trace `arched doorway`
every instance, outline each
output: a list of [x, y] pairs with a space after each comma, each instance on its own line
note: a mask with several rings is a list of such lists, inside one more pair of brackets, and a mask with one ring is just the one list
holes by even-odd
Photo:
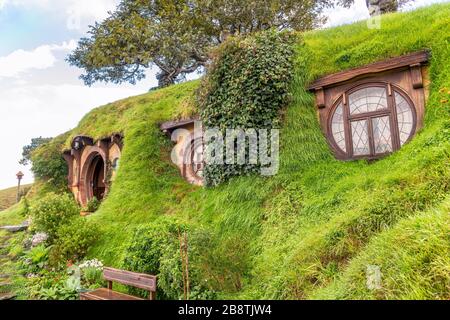
[[104, 198], [106, 189], [105, 178], [105, 164], [102, 157], [98, 155], [93, 158], [91, 165], [89, 180], [88, 180], [90, 187], [88, 193], [88, 201], [95, 197], [99, 200], [101, 200]]
[[105, 162], [104, 158], [102, 154], [98, 152], [92, 152], [87, 159], [83, 167], [81, 175], [81, 202], [84, 206], [94, 197], [101, 201], [105, 196], [107, 191], [107, 187], [105, 179]]

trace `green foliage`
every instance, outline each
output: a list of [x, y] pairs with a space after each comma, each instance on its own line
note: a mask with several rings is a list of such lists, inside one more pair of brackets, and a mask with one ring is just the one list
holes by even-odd
[[99, 288], [104, 283], [102, 270], [97, 268], [91, 267], [87, 267], [82, 270], [82, 273], [83, 279], [85, 283], [88, 288]]
[[72, 283], [72, 278], [68, 275], [66, 271], [61, 272], [43, 271], [37, 276], [32, 277], [26, 281], [28, 281], [26, 293], [28, 299], [39, 300], [78, 300], [80, 295]]
[[53, 138], [47, 138], [40, 137], [36, 138], [32, 138], [30, 144], [23, 147], [22, 157], [23, 157], [19, 162], [20, 164], [25, 166], [29, 164], [30, 163], [33, 152], [39, 147], [50, 142]]
[[47, 233], [49, 237], [49, 242], [52, 243], [57, 238], [60, 227], [70, 222], [75, 217], [79, 215], [79, 209], [72, 196], [67, 194], [59, 195], [53, 193], [49, 193], [44, 197], [40, 199], [32, 206], [31, 210], [32, 226], [35, 230]]
[[[392, 229], [374, 238], [369, 247], [356, 257], [349, 265], [343, 274], [329, 286], [315, 293], [314, 299], [397, 299], [420, 300], [424, 299], [433, 300], [439, 299], [448, 300], [450, 296], [448, 277], [450, 270], [450, 251], [449, 242], [450, 218], [448, 213], [450, 209], [450, 198], [447, 198], [443, 205], [436, 209], [425, 212], [401, 221]], [[381, 271], [381, 279], [380, 288], [376, 290], [369, 290], [366, 285], [366, 271], [368, 265], [377, 265]]]
[[68, 261], [79, 261], [84, 258], [88, 250], [95, 242], [99, 236], [99, 231], [97, 225], [81, 217], [72, 218], [67, 224], [60, 226], [56, 235], [56, 239], [52, 248], [50, 256], [52, 265], [64, 264]]
[[[13, 188], [3, 189], [5, 190], [0, 190], [0, 211], [6, 210], [15, 204], [16, 204], [17, 198], [17, 187], [11, 187]], [[19, 195], [21, 199], [25, 199], [24, 198], [27, 194], [31, 188], [32, 185], [25, 185], [21, 186], [20, 194]]]
[[20, 202], [21, 208], [22, 206], [21, 215], [24, 217], [28, 217], [30, 215], [31, 211], [30, 203], [28, 199], [25, 197], [23, 197]]
[[[164, 252], [169, 247], [169, 244], [173, 238], [176, 238], [180, 226], [174, 222], [165, 224], [157, 222], [147, 226], [143, 226], [136, 229], [132, 238], [132, 239], [127, 248], [123, 266], [124, 269], [153, 275], [160, 275], [160, 270], [161, 262]], [[169, 298], [172, 290], [167, 290], [171, 285], [162, 286], [165, 288], [161, 288], [161, 283], [167, 283], [168, 280], [161, 282], [160, 278], [157, 285], [162, 291], [159, 292], [160, 298]], [[140, 290], [130, 288], [130, 293], [138, 293], [142, 295], [148, 294]], [[180, 259], [178, 251], [178, 258]]]
[[324, 7], [333, 5], [335, 1], [265, 0], [242, 1], [232, 0], [218, 0], [214, 1], [204, 0], [169, 0], [153, 2], [141, 0], [122, 0], [115, 12], [102, 22], [90, 27], [89, 37], [81, 39], [76, 50], [68, 58], [68, 62], [87, 71], [81, 77], [88, 86], [98, 81], [119, 83], [124, 82], [136, 83], [145, 77], [145, 69], [154, 64], [162, 71], [157, 75], [160, 88], [169, 85], [183, 78], [186, 74], [194, 72], [207, 63], [209, 49], [221, 42], [225, 34], [244, 35], [271, 28], [297, 30], [308, 30], [324, 22], [320, 15]]
[[27, 272], [38, 272], [43, 269], [47, 266], [50, 248], [44, 246], [44, 245], [40, 245], [33, 248], [27, 252], [25, 254], [22, 258], [22, 269]]
[[[171, 219], [157, 222], [137, 229], [127, 249], [123, 265], [124, 269], [158, 276], [158, 299], [182, 299], [184, 290], [181, 250], [180, 246], [184, 244], [184, 234], [186, 231], [188, 239], [189, 273], [191, 293], [191, 298], [204, 299], [214, 297], [214, 293], [207, 287], [196, 265], [199, 258], [199, 251], [204, 243], [200, 243], [196, 241], [195, 232], [188, 231], [185, 225], [178, 223]], [[147, 292], [130, 288], [130, 293], [146, 296]]]
[[[202, 120], [206, 128], [217, 128], [223, 132], [228, 129], [270, 129], [279, 127], [280, 113], [281, 109], [289, 104], [289, 91], [294, 72], [293, 64], [294, 50], [294, 44], [298, 39], [294, 34], [286, 32], [280, 33], [272, 30], [259, 33], [251, 37], [243, 38], [232, 38], [221, 46], [216, 53], [216, 57], [203, 82], [199, 94], [199, 106]], [[257, 171], [259, 166], [250, 164], [242, 165], [227, 165], [207, 164], [204, 173], [206, 184], [212, 186], [217, 185], [233, 176], [241, 175]]]
[[47, 143], [42, 144], [31, 152], [32, 171], [36, 179], [41, 180], [46, 182], [55, 188], [62, 190], [66, 189], [67, 183], [68, 168], [66, 163], [62, 156], [63, 145], [67, 137], [63, 135], [54, 139]]
[[85, 211], [92, 213], [97, 211], [101, 204], [101, 202], [95, 197], [93, 197], [93, 198], [89, 200], [85, 209]]

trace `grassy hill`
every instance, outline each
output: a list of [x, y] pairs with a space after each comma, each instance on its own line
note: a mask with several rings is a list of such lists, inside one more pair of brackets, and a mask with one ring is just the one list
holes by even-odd
[[[9, 208], [16, 203], [17, 191], [17, 187], [11, 187], [13, 188], [3, 189], [5, 190], [0, 190], [0, 212]], [[21, 190], [27, 192], [31, 187], [31, 185], [23, 185], [25, 186], [21, 186]]]
[[[449, 213], [450, 205], [450, 110], [448, 101], [450, 96], [450, 4], [441, 4], [408, 13], [400, 13], [383, 16], [381, 29], [368, 29], [365, 22], [307, 33], [297, 47], [296, 79], [292, 89], [294, 101], [286, 110], [285, 121], [281, 134], [281, 172], [273, 178], [251, 177], [236, 178], [224, 185], [209, 190], [188, 185], [170, 161], [171, 144], [158, 128], [158, 124], [182, 113], [187, 101], [199, 84], [195, 81], [178, 85], [97, 108], [83, 118], [78, 127], [71, 131], [67, 144], [74, 135], [83, 134], [99, 138], [115, 132], [124, 132], [125, 141], [121, 166], [110, 194], [96, 214], [89, 218], [102, 224], [101, 239], [89, 254], [112, 266], [121, 267], [125, 248], [134, 228], [140, 225], [170, 217], [210, 230], [214, 236], [214, 247], [204, 250], [202, 270], [221, 298], [286, 299], [450, 299], [450, 263]], [[391, 156], [370, 164], [364, 161], [342, 162], [334, 159], [319, 127], [312, 94], [306, 91], [307, 84], [319, 76], [422, 49], [431, 49], [430, 74], [431, 84], [424, 129], [407, 145]], [[382, 289], [373, 291], [366, 287], [366, 270], [371, 264], [380, 267], [382, 274]]]

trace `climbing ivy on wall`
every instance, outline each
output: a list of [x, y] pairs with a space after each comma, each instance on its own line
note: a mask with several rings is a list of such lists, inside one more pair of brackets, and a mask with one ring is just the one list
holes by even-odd
[[[262, 129], [278, 128], [280, 124], [280, 110], [289, 103], [290, 95], [290, 87], [294, 71], [294, 44], [298, 42], [297, 34], [289, 32], [278, 32], [274, 30], [268, 30], [246, 38], [236, 37], [230, 38], [213, 53], [213, 61], [199, 90], [198, 101], [201, 119], [205, 128], [216, 128], [224, 133], [226, 129], [245, 129], [249, 128]], [[233, 176], [248, 174], [259, 171], [260, 166], [255, 164], [229, 165], [206, 164], [204, 174], [206, 185], [211, 186], [218, 185]]]

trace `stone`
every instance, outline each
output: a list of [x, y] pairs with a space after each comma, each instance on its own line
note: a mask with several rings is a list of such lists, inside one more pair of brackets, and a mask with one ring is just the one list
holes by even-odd
[[26, 221], [20, 225], [16, 226], [6, 226], [0, 227], [0, 229], [5, 230], [12, 233], [20, 232], [25, 231], [27, 230], [29, 226], [29, 222], [27, 221]]
[[1, 293], [0, 296], [0, 301], [11, 300], [15, 298], [16, 296], [15, 294], [9, 293]]

